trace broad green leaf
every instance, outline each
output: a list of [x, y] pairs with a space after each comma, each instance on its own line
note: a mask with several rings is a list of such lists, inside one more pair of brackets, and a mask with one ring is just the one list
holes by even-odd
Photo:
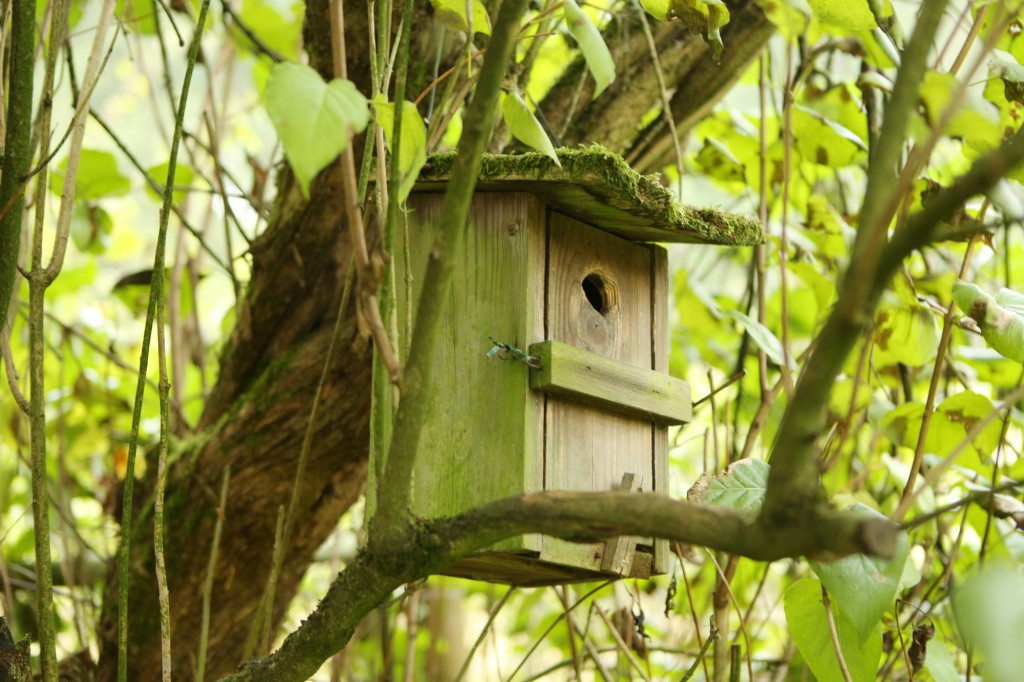
[[927, 122], [930, 126], [938, 123], [946, 113], [947, 108], [955, 105], [957, 108], [948, 127], [944, 132], [950, 136], [961, 138], [974, 148], [987, 151], [999, 145], [1002, 139], [998, 108], [970, 89], [963, 91], [960, 81], [951, 74], [928, 70], [920, 87], [920, 95], [925, 111]]
[[[785, 364], [785, 356], [782, 344], [776, 336], [766, 327], [757, 321], [736, 310], [728, 310], [724, 314], [740, 324], [755, 342], [775, 364], [781, 366]], [[795, 370], [796, 366], [791, 358], [790, 363], [791, 368]]]
[[[975, 424], [993, 411], [994, 407], [988, 398], [974, 392], [963, 392], [946, 398], [938, 407], [932, 417], [925, 445], [925, 451], [943, 457], [947, 456], [965, 440]], [[879, 426], [889, 439], [898, 444], [913, 449], [919, 436], [924, 407], [922, 403], [912, 402], [903, 404], [888, 412]], [[1001, 432], [1001, 426], [998, 420], [992, 420], [971, 441], [966, 450], [976, 452], [981, 462], [985, 462], [998, 443]]]
[[[286, 59], [299, 59], [302, 41], [301, 31], [305, 12], [305, 3], [300, 0], [289, 3], [264, 0], [242, 0], [240, 12], [240, 17], [247, 30], [264, 46], [274, 51]], [[240, 47], [253, 54], [259, 55], [264, 54], [263, 48], [257, 45], [233, 22], [229, 22], [231, 33]], [[279, 11], [287, 7], [287, 13]], [[149, 12], [153, 12], [150, 5]]]
[[[76, 182], [76, 196], [77, 200], [93, 201], [108, 196], [120, 196], [128, 193], [132, 187], [129, 179], [120, 173], [116, 157], [108, 152], [86, 149], [81, 152]], [[67, 158], [59, 166], [60, 171], [49, 174], [49, 186], [51, 191], [58, 196], [62, 193], [64, 184], [64, 173], [67, 167]]]
[[304, 196], [309, 198], [309, 186], [316, 174], [334, 160], [348, 145], [353, 134], [362, 131], [366, 126], [369, 116], [366, 100], [351, 81], [336, 79], [326, 84], [311, 67], [292, 63], [282, 63], [274, 66], [263, 94], [263, 103], [279, 136], [286, 155]]
[[599, 31], [586, 13], [572, 0], [563, 0], [563, 12], [570, 32], [579, 44], [587, 65], [595, 80], [596, 86], [593, 96], [595, 99], [615, 78], [615, 66], [614, 61]]
[[[416, 181], [420, 170], [426, 162], [426, 129], [423, 120], [414, 104], [406, 101], [402, 108], [402, 119], [400, 149], [398, 156], [399, 167], [402, 176], [399, 188], [399, 201], [404, 202]], [[376, 112], [377, 119], [384, 131], [389, 151], [394, 155], [393, 142], [394, 117], [396, 105], [387, 101], [383, 95], [378, 95], [372, 103]]]
[[[893, 603], [909, 552], [909, 541], [906, 532], [899, 532], [896, 550], [892, 559], [886, 560], [860, 554], [848, 556], [830, 563], [810, 562], [813, 569], [834, 599], [848, 617], [855, 630], [860, 641], [864, 641], [876, 630], [883, 615]], [[844, 513], [881, 518], [886, 518], [873, 509], [858, 503], [844, 511]]]
[[787, 40], [794, 39], [803, 35], [808, 27], [812, 12], [807, 0], [783, 0], [778, 2], [762, 0], [757, 3], [764, 13], [765, 17], [778, 28], [780, 32]]
[[926, 649], [926, 654], [924, 666], [932, 676], [936, 682], [960, 682], [961, 678], [945, 643], [936, 638], [928, 642]]
[[[954, 284], [952, 294], [954, 300], [964, 313], [974, 320], [980, 328], [983, 336], [990, 346], [1004, 356], [1024, 365], [1024, 317], [1004, 307], [995, 299], [974, 284], [959, 281]], [[1002, 294], [1003, 300], [1011, 300], [1010, 294]]]
[[720, 29], [730, 21], [730, 12], [722, 0], [641, 0], [642, 7], [658, 20], [678, 19], [689, 28], [702, 34], [711, 49], [712, 57], [717, 64], [724, 46], [721, 39]]
[[[976, 423], [992, 413], [995, 408], [988, 398], [977, 393], [966, 391], [946, 398], [937, 409], [931, 423], [925, 450], [944, 456], [948, 454], [966, 438]], [[977, 435], [973, 436], [967, 451], [973, 450], [983, 463], [994, 450], [1000, 439], [1002, 427], [998, 419], [992, 419]]]
[[660, 21], [664, 21], [668, 19], [671, 8], [671, 0], [640, 0], [640, 4], [647, 13]]
[[1001, 288], [995, 297], [997, 303], [1016, 315], [1024, 316], [1024, 295], [1012, 290], [1005, 288]]
[[933, 362], [937, 351], [939, 340], [939, 331], [935, 316], [930, 309], [916, 303], [912, 305], [891, 305], [881, 307], [875, 317], [876, 329], [873, 339], [875, 346], [873, 361], [878, 366], [889, 366], [902, 363], [910, 367], [917, 367]]
[[825, 197], [818, 195], [812, 195], [807, 201], [807, 217], [805, 234], [818, 246], [819, 256], [825, 256], [835, 259], [844, 258], [850, 251], [855, 232]]
[[725, 507], [739, 511], [746, 517], [752, 520], [757, 516], [763, 502], [767, 485], [770, 467], [767, 463], [761, 460], [747, 458], [734, 462], [724, 472], [714, 476], [706, 472], [702, 474], [688, 492], [687, 497], [691, 502]]
[[858, 30], [869, 30], [877, 27], [877, 23], [867, 0], [807, 0], [815, 15], [820, 21], [847, 29]]
[[792, 122], [797, 148], [803, 157], [808, 161], [833, 168], [837, 168], [849, 165], [866, 153], [867, 146], [862, 139], [850, 130], [839, 124], [826, 118], [817, 112], [800, 106], [794, 106], [792, 113]]
[[108, 213], [98, 206], [83, 202], [76, 202], [72, 212], [70, 227], [70, 237], [79, 250], [86, 253], [100, 254], [105, 251], [110, 242], [110, 237], [113, 227], [112, 219]]
[[[817, 579], [805, 578], [793, 584], [784, 594], [784, 609], [789, 630], [793, 640], [818, 682], [840, 682], [844, 680], [830, 633], [822, 599], [821, 584]], [[877, 625], [866, 639], [861, 638], [845, 613], [833, 598], [832, 605], [836, 629], [843, 657], [852, 679], [857, 682], [866, 682], [874, 679], [882, 648], [881, 628]]]
[[[172, 193], [173, 201], [177, 203], [183, 201], [187, 194], [187, 190], [192, 186], [196, 176], [194, 171], [189, 165], [178, 163], [175, 167], [174, 187], [182, 189], [174, 189]], [[169, 164], [165, 162], [151, 167], [146, 170], [147, 174], [161, 187], [161, 193], [163, 185], [166, 181]], [[162, 201], [162, 196], [146, 183], [145, 187], [147, 194], [158, 201]]]
[[1001, 680], [1018, 680], [1024, 667], [1024, 579], [1018, 567], [995, 563], [968, 580], [953, 596], [953, 605], [959, 630], [966, 641], [983, 653], [986, 670], [984, 679]]
[[[470, 29], [467, 12], [467, 0], [431, 0], [439, 19], [445, 27], [452, 31], [466, 33]], [[490, 19], [485, 6], [481, 0], [469, 0], [472, 14], [472, 32], [490, 36], [491, 32]]]
[[704, 174], [712, 178], [725, 182], [745, 183], [743, 165], [736, 157], [729, 148], [713, 137], [708, 136], [704, 141], [704, 146], [697, 155], [696, 160]]
[[544, 154], [553, 160], [557, 166], [561, 166], [551, 141], [522, 98], [516, 93], [505, 93], [502, 104], [502, 111], [505, 122], [514, 137], [528, 146]]

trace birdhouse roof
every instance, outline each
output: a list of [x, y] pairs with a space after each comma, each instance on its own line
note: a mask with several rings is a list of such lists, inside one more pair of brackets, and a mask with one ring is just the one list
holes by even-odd
[[[699, 243], [744, 246], [764, 242], [764, 228], [752, 218], [715, 209], [687, 206], [677, 203], [672, 193], [650, 176], [643, 176], [631, 168], [620, 156], [596, 145], [588, 148], [557, 149], [561, 168], [540, 152], [512, 155], [484, 155], [476, 191], [527, 191], [541, 196], [557, 210], [606, 231], [634, 241]], [[422, 170], [415, 191], [440, 190], [449, 179], [454, 163], [455, 153], [432, 155]]]

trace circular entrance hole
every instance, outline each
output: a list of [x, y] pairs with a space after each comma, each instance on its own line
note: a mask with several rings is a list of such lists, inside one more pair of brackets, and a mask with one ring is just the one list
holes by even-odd
[[615, 297], [614, 286], [598, 273], [594, 272], [587, 275], [583, 280], [581, 285], [587, 300], [594, 309], [600, 314], [605, 315], [615, 305]]

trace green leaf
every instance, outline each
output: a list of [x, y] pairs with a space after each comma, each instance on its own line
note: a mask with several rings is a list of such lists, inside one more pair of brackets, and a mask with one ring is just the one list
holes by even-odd
[[998, 146], [1002, 139], [999, 111], [998, 107], [970, 89], [963, 91], [961, 84], [955, 75], [930, 70], [926, 73], [920, 88], [920, 93], [927, 121], [930, 126], [938, 123], [949, 107], [954, 105], [954, 96], [957, 109], [944, 134], [954, 137], [962, 138], [966, 143], [974, 148], [987, 151]]
[[596, 86], [593, 96], [595, 99], [615, 78], [615, 65], [612, 57], [599, 31], [586, 13], [572, 0], [563, 0], [563, 11], [570, 32], [579, 44], [588, 67], [594, 77]]
[[[291, 2], [269, 2], [265, 0], [242, 0], [240, 12], [240, 19], [248, 31], [263, 45], [287, 59], [299, 59], [302, 43], [301, 31], [305, 13], [305, 3], [300, 0]], [[260, 55], [264, 54], [263, 48], [255, 44], [243, 30], [234, 22], [230, 22], [231, 32], [238, 45], [249, 53]], [[287, 7], [287, 13], [278, 11]], [[152, 12], [151, 4], [146, 11]]]
[[502, 111], [505, 122], [514, 137], [528, 146], [544, 154], [553, 160], [557, 166], [561, 166], [551, 141], [522, 98], [516, 93], [506, 93], [503, 99]]
[[[909, 541], [906, 532], [899, 532], [897, 546], [892, 559], [886, 560], [860, 554], [848, 556], [830, 563], [810, 562], [813, 569], [834, 599], [841, 607], [853, 626], [860, 641], [864, 641], [876, 630], [883, 615], [893, 603], [909, 552]], [[843, 513], [884, 518], [882, 514], [858, 502]]]
[[[782, 366], [786, 363], [782, 344], [776, 336], [766, 327], [757, 321], [736, 310], [728, 310], [724, 314], [739, 323], [756, 343], [776, 365]], [[790, 367], [795, 370], [797, 365], [790, 359]]]
[[792, 112], [792, 121], [797, 147], [803, 157], [808, 161], [833, 168], [838, 168], [850, 165], [866, 153], [867, 146], [859, 136], [843, 126], [826, 118], [817, 112], [800, 106], [794, 106]]
[[932, 362], [937, 351], [939, 340], [939, 330], [934, 316], [930, 309], [915, 303], [912, 305], [884, 306], [880, 308], [876, 316], [876, 331], [873, 338], [875, 347], [873, 360], [877, 366], [891, 366], [901, 362], [910, 367], [918, 367]]
[[[787, 622], [793, 640], [818, 682], [841, 682], [844, 678], [840, 669], [823, 605], [820, 581], [806, 577], [793, 584], [784, 594], [784, 608]], [[878, 625], [865, 641], [861, 639], [845, 613], [833, 599], [833, 613], [843, 658], [853, 680], [859, 682], [875, 679], [875, 671], [879, 661], [882, 647], [881, 629]]]
[[[966, 438], [977, 423], [993, 412], [995, 408], [988, 398], [977, 393], [966, 391], [946, 398], [939, 406], [932, 420], [926, 444], [926, 451], [938, 453], [941, 457], [947, 455]], [[1000, 439], [1002, 427], [999, 420], [991, 420], [972, 440], [967, 449], [974, 451], [983, 463], [988, 457], [996, 448]]]
[[[925, 445], [925, 451], [943, 457], [949, 455], [965, 439], [976, 423], [991, 413], [995, 409], [989, 399], [979, 394], [967, 391], [946, 398], [938, 407], [932, 417]], [[903, 404], [888, 412], [881, 422], [880, 427], [887, 437], [895, 443], [910, 448], [916, 448], [925, 405], [915, 402]], [[973, 438], [966, 449], [974, 451], [982, 462], [986, 461], [989, 455], [997, 446], [1001, 433], [1001, 426], [998, 420], [993, 420]]]
[[702, 474], [688, 492], [687, 497], [690, 502], [720, 506], [736, 510], [751, 520], [756, 518], [764, 499], [770, 468], [769, 464], [761, 460], [748, 458], [734, 462], [723, 472], [714, 476], [707, 472]]
[[660, 21], [664, 21], [668, 19], [669, 12], [671, 8], [671, 4], [670, 0], [640, 0], [640, 4], [647, 13]]
[[[466, 33], [469, 29], [469, 25], [466, 8], [467, 4], [466, 0], [431, 0], [438, 18], [446, 28], [452, 31]], [[481, 0], [470, 0], [472, 15], [472, 32], [490, 36], [491, 32], [490, 20], [485, 6]]]
[[877, 27], [877, 23], [867, 0], [807, 0], [816, 18], [825, 23], [853, 30], [869, 30]]
[[985, 658], [985, 679], [1000, 680], [1019, 679], [1020, 671], [1024, 669], [1024, 578], [1015, 567], [996, 563], [969, 579], [953, 596], [953, 605], [959, 630], [967, 642], [980, 650]]
[[[401, 138], [398, 159], [399, 169], [402, 175], [399, 187], [399, 201], [404, 202], [415, 183], [427, 157], [426, 152], [427, 139], [425, 124], [416, 107], [412, 102], [406, 101], [401, 109], [402, 114]], [[384, 130], [388, 150], [394, 155], [393, 142], [394, 119], [396, 104], [387, 101], [385, 96], [380, 94], [372, 102], [378, 122]]]
[[[130, 180], [120, 173], [116, 157], [108, 152], [85, 149], [81, 153], [76, 181], [76, 200], [94, 201], [103, 197], [125, 195], [131, 190]], [[59, 166], [60, 172], [50, 173], [49, 189], [58, 196], [62, 194], [64, 183], [64, 173], [67, 167], [67, 158]]]
[[[978, 324], [985, 339], [991, 347], [1005, 357], [1024, 365], [1024, 316], [1004, 307], [995, 299], [974, 284], [958, 281], [953, 286], [952, 294], [954, 300], [961, 309]], [[1014, 301], [1013, 292], [1001, 294], [1002, 301]]]
[[932, 639], [927, 645], [924, 666], [932, 676], [936, 682], [960, 682], [960, 676], [945, 644], [937, 639]]
[[366, 100], [351, 81], [336, 79], [326, 84], [312, 68], [294, 63], [281, 63], [274, 66], [263, 94], [263, 103], [279, 136], [286, 155], [304, 196], [309, 198], [309, 186], [316, 174], [330, 163], [347, 147], [353, 134], [362, 131], [366, 126], [369, 116]]
[[723, 0], [641, 0], [642, 7], [650, 14], [658, 20], [678, 19], [689, 28], [702, 34], [710, 47], [713, 60], [717, 63], [724, 47], [719, 30], [731, 20], [729, 11]]
[[83, 202], [76, 202], [72, 212], [70, 227], [70, 237], [78, 249], [83, 253], [102, 254], [109, 245], [113, 224], [110, 215], [100, 207]]
[[[175, 189], [172, 193], [173, 201], [178, 204], [186, 197], [188, 188], [192, 186], [196, 176], [195, 171], [188, 165], [179, 163], [176, 165], [174, 185], [183, 189]], [[169, 163], [165, 162], [151, 167], [146, 170], [147, 174], [162, 188], [166, 181]], [[150, 196], [158, 201], [162, 201], [162, 194], [158, 194], [147, 182], [145, 189]]]
[[766, 18], [779, 29], [780, 33], [788, 40], [793, 40], [803, 35], [807, 29], [812, 12], [806, 0], [784, 0], [777, 2], [762, 0], [757, 3], [764, 13]]

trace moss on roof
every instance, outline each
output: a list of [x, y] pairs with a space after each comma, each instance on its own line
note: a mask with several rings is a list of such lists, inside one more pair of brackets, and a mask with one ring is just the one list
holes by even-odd
[[[763, 227], [752, 218], [715, 209], [684, 206], [676, 202], [672, 193], [651, 177], [640, 175], [619, 156], [597, 145], [587, 148], [557, 149], [561, 169], [545, 155], [538, 153], [515, 155], [484, 155], [477, 187], [478, 191], [504, 191], [525, 190], [541, 195], [560, 211], [613, 233], [638, 241], [683, 242], [731, 245], [753, 245], [764, 241]], [[454, 153], [431, 156], [420, 175], [416, 191], [438, 190], [449, 177], [455, 158]]]

